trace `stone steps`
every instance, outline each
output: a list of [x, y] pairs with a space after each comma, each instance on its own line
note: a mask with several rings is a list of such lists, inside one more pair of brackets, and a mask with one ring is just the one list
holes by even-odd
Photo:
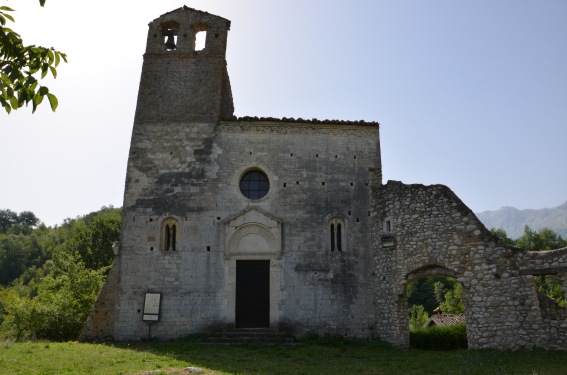
[[273, 345], [294, 345], [295, 341], [293, 337], [287, 334], [263, 330], [237, 330], [233, 331], [226, 331], [213, 333], [205, 339], [204, 343], [207, 344], [241, 345], [250, 344]]

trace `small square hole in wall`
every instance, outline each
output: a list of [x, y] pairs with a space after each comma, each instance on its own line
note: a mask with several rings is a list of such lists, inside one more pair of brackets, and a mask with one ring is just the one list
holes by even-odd
[[320, 183], [322, 184], [323, 187], [325, 184], [325, 182]]
[[369, 211], [368, 210], [367, 216], [371, 217], [369, 216], [371, 216], [371, 212]]
[[355, 160], [357, 158], [355, 154], [354, 157]]
[[351, 211], [348, 211], [348, 215], [351, 216]]
[[219, 221], [222, 219], [219, 217], [216, 218], [218, 222]]
[[152, 222], [153, 222], [153, 218], [150, 218], [149, 221]]
[[290, 157], [293, 157], [293, 153], [292, 154], [291, 152]]
[[367, 182], [366, 181], [365, 186], [369, 186], [369, 183]]
[[299, 181], [296, 181], [296, 185], [299, 185]]
[[153, 251], [153, 247], [150, 247], [150, 251]]
[[356, 222], [360, 222], [360, 219], [358, 218], [356, 218]]
[[286, 187], [286, 183], [283, 183], [283, 187]]
[[252, 155], [252, 152], [249, 152], [250, 155]]
[[316, 154], [316, 157], [319, 157], [319, 154]]
[[210, 253], [210, 246], [208, 246], [206, 248], [208, 253], [209, 251]]
[[335, 158], [339, 157], [337, 156], [339, 155], [335, 155]]
[[353, 186], [354, 185], [353, 182], [350, 182], [350, 186]]

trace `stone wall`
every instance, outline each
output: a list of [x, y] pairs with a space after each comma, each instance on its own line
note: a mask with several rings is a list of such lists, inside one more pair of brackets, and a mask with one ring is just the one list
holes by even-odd
[[[163, 134], [163, 127], [157, 124], [135, 125], [133, 136], [124, 209], [120, 259], [122, 264], [114, 333], [117, 339], [137, 339], [144, 336], [148, 326], [140, 320], [145, 291], [161, 292], [163, 296], [162, 318], [151, 329], [157, 337], [168, 338], [221, 326], [234, 325], [234, 275], [236, 259], [271, 259], [271, 328], [284, 328], [300, 335], [309, 331], [364, 337], [371, 335], [373, 321], [372, 288], [368, 282], [373, 271], [369, 231], [370, 184], [368, 170], [381, 166], [377, 148], [378, 126], [372, 123], [350, 124], [236, 120], [210, 124], [168, 124], [169, 131]], [[275, 240], [274, 245], [255, 253], [231, 250], [232, 227], [248, 224], [269, 229], [273, 220], [282, 240]], [[239, 190], [240, 177], [250, 169], [262, 170], [269, 178], [270, 188], [267, 196], [259, 200], [246, 199]], [[179, 244], [176, 252], [160, 251], [160, 224], [167, 217], [176, 218], [179, 224]], [[331, 252], [328, 243], [328, 220], [338, 217], [344, 224], [345, 247], [340, 251]]]
[[[238, 260], [260, 260], [269, 265], [269, 328], [302, 335], [307, 332], [382, 339], [402, 348], [409, 347], [407, 283], [433, 275], [451, 275], [462, 283], [469, 347], [506, 349], [531, 348], [567, 349], [567, 314], [537, 295], [533, 275], [559, 274], [566, 293], [567, 249], [544, 252], [529, 252], [502, 245], [448, 187], [442, 186], [405, 185], [394, 180], [382, 185], [379, 132], [376, 122], [259, 118], [255, 117], [235, 118], [225, 55], [230, 20], [185, 7], [161, 16], [150, 23], [128, 163], [123, 210], [120, 252], [81, 337], [85, 340], [101, 339], [134, 340], [147, 337], [149, 325], [142, 320], [145, 293], [161, 293], [160, 318], [152, 327], [153, 336], [166, 340], [191, 333], [235, 326], [236, 280]], [[250, 171], [262, 171], [270, 184], [266, 196], [249, 200], [240, 190], [241, 177]], [[206, 46], [201, 52], [194, 49], [195, 33], [207, 30]], [[166, 48], [163, 37], [172, 32], [177, 38], [175, 48]], [[333, 236], [340, 223], [342, 236]]]
[[[534, 274], [558, 273], [565, 272], [567, 248], [548, 252], [529, 252], [502, 245], [480, 222], [449, 188], [442, 186], [406, 185], [390, 180], [385, 186], [375, 188], [373, 192], [377, 202], [377, 219], [374, 223], [373, 234], [377, 277], [375, 302], [378, 319], [377, 333], [380, 337], [400, 347], [409, 347], [406, 286], [408, 282], [436, 274], [453, 276], [462, 283], [469, 348], [485, 348], [511, 349], [540, 347], [567, 349], [566, 335], [567, 321], [544, 319], [541, 312], [533, 278]], [[382, 237], [388, 234], [395, 238], [395, 248], [385, 248]], [[387, 220], [392, 231], [386, 234]]]

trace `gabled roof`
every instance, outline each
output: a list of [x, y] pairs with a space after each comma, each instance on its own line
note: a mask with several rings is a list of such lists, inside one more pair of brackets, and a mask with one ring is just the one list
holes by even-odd
[[158, 18], [177, 12], [182, 11], [189, 11], [199, 13], [203, 15], [210, 16], [227, 21], [228, 23], [228, 29], [230, 29], [230, 25], [231, 21], [225, 18], [209, 13], [205, 11], [201, 11], [193, 8], [187, 7], [185, 4], [184, 6], [163, 14]]
[[423, 327], [442, 326], [447, 326], [465, 323], [465, 318], [464, 314], [441, 314], [437, 315], [433, 315], [429, 320]]

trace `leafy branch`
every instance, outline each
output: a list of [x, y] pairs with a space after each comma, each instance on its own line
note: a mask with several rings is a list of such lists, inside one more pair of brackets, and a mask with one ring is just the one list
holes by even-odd
[[[32, 102], [32, 113], [36, 111], [38, 105], [40, 105], [46, 96], [54, 112], [58, 105], [57, 97], [49, 91], [47, 87], [39, 84], [39, 80], [50, 74], [55, 78], [57, 77], [57, 68], [61, 61], [67, 62], [67, 55], [52, 48], [48, 48], [34, 45], [25, 46], [19, 34], [5, 26], [8, 21], [15, 22], [10, 12], [15, 11], [7, 6], [0, 6], [0, 104], [8, 113]], [[45, 0], [40, 0], [40, 5], [44, 6]]]

